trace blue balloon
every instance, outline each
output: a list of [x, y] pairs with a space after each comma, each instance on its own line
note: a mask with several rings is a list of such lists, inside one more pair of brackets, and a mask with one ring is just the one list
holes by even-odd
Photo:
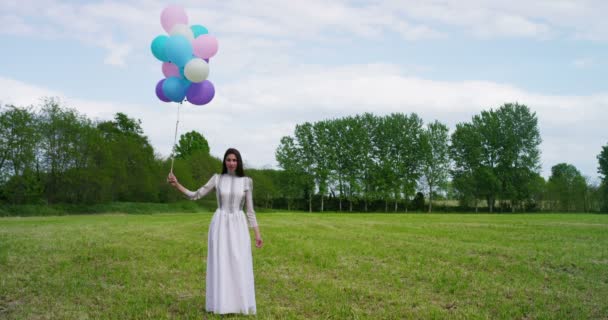
[[192, 84], [192, 82], [188, 80], [185, 76], [181, 76], [180, 79], [182, 85], [185, 90], [188, 90], [189, 88]]
[[186, 95], [188, 89], [190, 85], [183, 79], [176, 77], [168, 77], [162, 84], [162, 90], [165, 96], [172, 101], [177, 102], [182, 102]]
[[161, 61], [165, 62], [169, 61], [166, 54], [166, 45], [169, 38], [169, 37], [164, 35], [160, 35], [155, 38], [154, 39], [151, 44], [151, 50], [154, 56]]
[[195, 38], [199, 36], [204, 34], [208, 34], [208, 29], [201, 25], [194, 25], [190, 27], [192, 28], [191, 29]]
[[193, 49], [191, 44], [189, 40], [185, 37], [180, 35], [169, 36], [166, 43], [165, 48], [167, 58], [173, 63], [179, 67], [183, 67], [192, 57], [193, 53]]

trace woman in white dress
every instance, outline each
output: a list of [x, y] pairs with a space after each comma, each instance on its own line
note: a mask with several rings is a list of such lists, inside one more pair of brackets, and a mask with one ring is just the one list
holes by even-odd
[[[221, 176], [216, 174], [203, 186], [194, 192], [182, 186], [171, 172], [168, 177], [168, 182], [192, 200], [200, 199], [215, 188], [217, 197], [218, 207], [213, 216], [209, 227], [206, 282], [206, 311], [219, 314], [235, 313], [248, 314], [256, 314], [256, 308], [251, 243], [247, 222], [254, 230], [256, 247], [261, 248], [263, 244], [253, 207], [252, 192], [253, 183], [251, 178], [244, 176], [241, 154], [236, 149], [230, 148], [225, 152]], [[245, 203], [246, 213], [242, 211]]]

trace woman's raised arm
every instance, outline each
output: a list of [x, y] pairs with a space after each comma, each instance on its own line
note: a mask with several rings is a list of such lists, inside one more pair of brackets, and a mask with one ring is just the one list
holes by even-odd
[[173, 173], [169, 173], [167, 180], [168, 184], [169, 183], [181, 192], [187, 197], [191, 200], [195, 200], [199, 199], [203, 197], [215, 188], [216, 182], [216, 175], [213, 175], [209, 181], [204, 185], [194, 192], [186, 188], [179, 183], [177, 179]]

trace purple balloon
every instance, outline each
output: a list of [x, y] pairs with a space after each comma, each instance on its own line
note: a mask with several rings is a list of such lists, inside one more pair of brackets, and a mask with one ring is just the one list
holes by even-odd
[[199, 83], [192, 83], [187, 92], [187, 97], [189, 102], [196, 105], [204, 105], [210, 102], [213, 98], [215, 94], [215, 90], [213, 84], [209, 80], [205, 80]]
[[165, 79], [163, 79], [159, 81], [156, 86], [156, 94], [159, 99], [164, 102], [171, 102], [171, 100], [165, 96], [165, 95], [162, 89], [163, 81], [164, 83]]

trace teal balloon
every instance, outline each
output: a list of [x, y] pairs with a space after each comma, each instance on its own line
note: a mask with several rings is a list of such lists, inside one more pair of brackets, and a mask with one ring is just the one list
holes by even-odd
[[162, 90], [165, 96], [169, 99], [174, 102], [182, 102], [184, 99], [189, 86], [183, 79], [176, 77], [168, 77], [162, 84]]
[[193, 49], [190, 41], [186, 37], [179, 35], [169, 36], [166, 43], [165, 48], [166, 56], [170, 62], [174, 63], [179, 67], [184, 67], [187, 63], [192, 57], [193, 53]]
[[180, 78], [181, 84], [187, 91], [190, 86], [191, 86], [192, 82], [188, 80], [188, 79], [183, 76], [181, 77]]
[[164, 35], [160, 35], [153, 39], [153, 40], [151, 44], [151, 50], [154, 56], [161, 61], [165, 62], [169, 61], [166, 54], [166, 46], [167, 42], [169, 39], [169, 37]]
[[191, 28], [195, 38], [201, 35], [209, 33], [207, 28], [201, 25], [192, 25]]

